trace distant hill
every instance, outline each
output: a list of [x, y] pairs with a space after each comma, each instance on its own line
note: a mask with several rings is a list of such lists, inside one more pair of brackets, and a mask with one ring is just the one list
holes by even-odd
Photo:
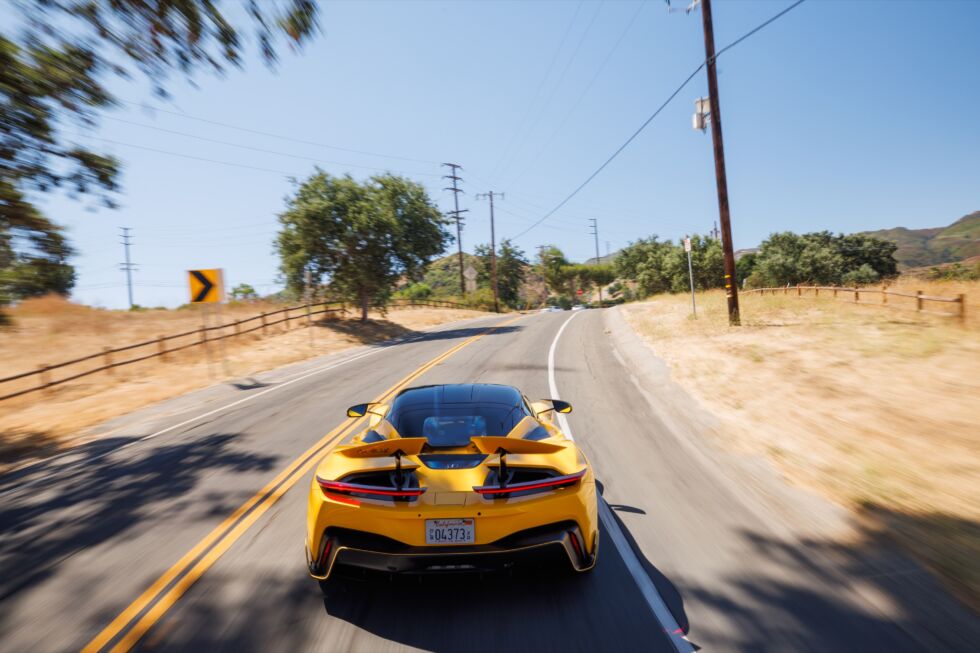
[[[423, 282], [431, 287], [435, 296], [449, 296], [458, 295], [460, 291], [458, 253], [453, 252], [429, 264], [424, 275]], [[479, 259], [474, 255], [464, 252], [464, 268], [470, 265], [479, 270]]]
[[947, 227], [916, 229], [901, 227], [860, 233], [893, 242], [899, 247], [894, 256], [902, 269], [936, 265], [959, 261], [980, 255], [980, 211], [976, 211], [961, 218]]
[[607, 255], [602, 255], [598, 260], [595, 256], [588, 259], [583, 263], [586, 265], [596, 265], [597, 261], [603, 264], [610, 264], [614, 263], [619, 254], [621, 250], [618, 250]]

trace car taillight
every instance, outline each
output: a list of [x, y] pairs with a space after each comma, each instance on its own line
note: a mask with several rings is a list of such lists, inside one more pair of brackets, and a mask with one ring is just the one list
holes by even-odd
[[374, 497], [409, 498], [418, 497], [427, 490], [421, 487], [407, 488], [395, 488], [325, 480], [317, 477], [317, 482], [324, 493], [335, 493], [343, 495], [354, 495]]
[[490, 497], [528, 491], [546, 491], [573, 485], [582, 479], [587, 470], [583, 469], [579, 472], [573, 474], [526, 482], [508, 484], [504, 486], [494, 485], [477, 486], [472, 489], [481, 495]]

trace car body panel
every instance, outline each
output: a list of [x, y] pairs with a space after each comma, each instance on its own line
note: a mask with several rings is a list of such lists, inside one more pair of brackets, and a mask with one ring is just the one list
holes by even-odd
[[[368, 425], [347, 444], [337, 446], [319, 463], [309, 489], [306, 549], [311, 576], [326, 579], [338, 557], [341, 564], [379, 566], [394, 570], [418, 570], [420, 559], [434, 570], [461, 565], [440, 563], [441, 556], [456, 559], [471, 554], [484, 562], [531, 550], [566, 551], [573, 568], [583, 571], [594, 565], [598, 536], [597, 494], [593, 472], [585, 454], [555, 426], [549, 401], [530, 403], [512, 387], [481, 384], [425, 387], [414, 399], [436, 399], [434, 412], [446, 406], [469, 405], [466, 401], [495, 401], [503, 395], [501, 388], [514, 393], [524, 414], [506, 435], [473, 435], [465, 446], [432, 447], [427, 438], [401, 437], [388, 419], [369, 417]], [[474, 519], [473, 543], [434, 546], [426, 544], [426, 519]], [[371, 486], [397, 476], [399, 465], [404, 483], [420, 492], [418, 496], [393, 498], [352, 492], [338, 493], [330, 489], [360, 476], [372, 479]], [[521, 477], [544, 479], [524, 482], [534, 490], [508, 492], [499, 496], [481, 494], [478, 490], [499, 492], [499, 482], [502, 460], [512, 487], [521, 488]], [[569, 485], [550, 487], [551, 480], [582, 474]], [[371, 408], [398, 421], [400, 415], [388, 406]], [[383, 550], [369, 550], [374, 541], [384, 541]]]

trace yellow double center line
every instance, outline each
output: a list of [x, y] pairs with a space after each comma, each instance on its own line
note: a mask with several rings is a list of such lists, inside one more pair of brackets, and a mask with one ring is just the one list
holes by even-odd
[[[103, 649], [114, 640], [119, 639], [110, 650], [114, 653], [129, 651], [136, 643], [225, 552], [274, 504], [309, 471], [318, 463], [326, 449], [354, 430], [364, 420], [355, 420], [336, 427], [291, 463], [277, 476], [236, 510], [165, 572], [82, 649], [83, 653], [94, 653]], [[460, 343], [418, 368], [382, 393], [374, 401], [383, 402], [430, 369], [494, 330], [516, 321], [521, 315], [487, 328], [487, 330]], [[126, 631], [127, 626], [138, 617], [137, 621]]]

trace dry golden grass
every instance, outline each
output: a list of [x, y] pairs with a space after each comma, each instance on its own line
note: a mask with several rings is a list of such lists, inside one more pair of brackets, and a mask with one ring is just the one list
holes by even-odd
[[866, 521], [873, 521], [944, 578], [973, 607], [980, 605], [980, 282], [933, 282], [911, 280], [899, 282], [896, 289], [941, 296], [967, 295], [967, 321], [915, 313], [913, 299], [902, 302], [890, 297], [888, 307], [879, 306], [880, 296], [863, 305], [821, 297], [741, 295], [742, 328], [728, 327], [724, 295], [719, 291], [698, 295], [698, 320], [690, 319], [690, 295], [659, 296], [648, 302], [624, 306], [627, 320], [670, 365], [675, 378], [722, 420], [722, 436], [731, 448], [767, 455], [788, 478], [849, 506]]
[[[293, 362], [405, 334], [434, 325], [484, 315], [477, 311], [446, 309], [408, 308], [390, 310], [386, 317], [374, 312], [367, 324], [352, 318], [319, 321], [313, 328], [313, 341], [303, 319], [269, 327], [265, 337], [258, 331], [209, 344], [210, 360], [200, 345], [176, 353], [98, 373], [42, 391], [0, 402], [0, 467], [27, 456], [42, 453], [76, 442], [85, 428], [152, 403], [233, 378], [241, 378]], [[8, 313], [12, 323], [0, 329], [0, 377], [99, 352], [106, 346], [116, 347], [200, 328], [202, 316], [198, 310], [107, 311], [71, 303], [59, 298], [48, 297], [24, 302]], [[222, 307], [224, 324], [281, 308], [271, 305], [248, 304]], [[102, 365], [103, 357], [50, 373], [53, 380]], [[0, 387], [0, 395], [37, 384], [39, 379], [35, 376]], [[156, 345], [114, 355], [116, 361], [156, 352]], [[168, 342], [168, 348], [199, 341], [198, 334]], [[227, 362], [221, 363], [222, 346]]]

